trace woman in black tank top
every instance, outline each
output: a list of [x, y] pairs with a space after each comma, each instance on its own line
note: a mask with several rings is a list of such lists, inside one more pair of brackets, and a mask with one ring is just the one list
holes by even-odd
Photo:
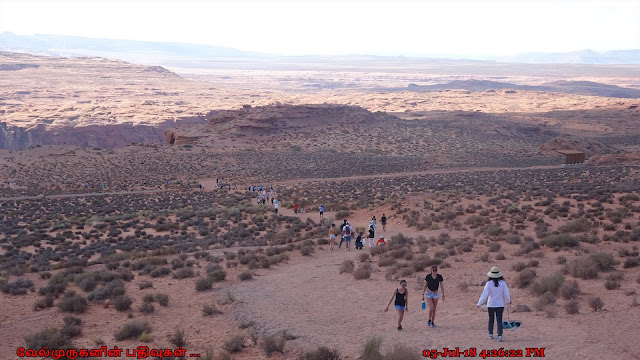
[[395, 300], [395, 307], [398, 312], [398, 325], [397, 330], [400, 331], [402, 330], [401, 322], [402, 322], [405, 311], [408, 311], [408, 297], [407, 282], [404, 280], [400, 280], [400, 288], [395, 290], [393, 295], [384, 311], [387, 312], [391, 303]]

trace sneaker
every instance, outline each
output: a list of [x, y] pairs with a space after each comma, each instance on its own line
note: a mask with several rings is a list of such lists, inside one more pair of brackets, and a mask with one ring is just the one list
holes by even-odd
[[502, 336], [498, 336], [497, 339], [498, 342], [502, 342], [503, 340]]
[[402, 331], [403, 330], [402, 326], [400, 326], [396, 329], [399, 331]]
[[430, 327], [431, 327], [431, 320], [429, 319], [427, 323], [427, 326]]
[[488, 337], [489, 339], [493, 339], [493, 334], [489, 334]]
[[436, 327], [435, 323], [431, 322], [431, 327]]

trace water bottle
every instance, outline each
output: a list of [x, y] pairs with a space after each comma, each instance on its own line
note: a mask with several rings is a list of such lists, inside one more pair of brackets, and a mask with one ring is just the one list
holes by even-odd
[[425, 301], [422, 301], [421, 308], [422, 306], [422, 310], [426, 310], [426, 306]]

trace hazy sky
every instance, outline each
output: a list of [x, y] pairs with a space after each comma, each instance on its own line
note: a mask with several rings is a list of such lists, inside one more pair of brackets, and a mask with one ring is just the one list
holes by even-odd
[[313, 54], [388, 54], [420, 55], [450, 54], [479, 56], [490, 55], [509, 55], [532, 51], [561, 52], [588, 49], [599, 51], [617, 49], [640, 49], [640, 0], [582, 1], [547, 0], [533, 1], [506, 0], [498, 1], [427, 0], [401, 1], [253, 1], [245, 0], [223, 1], [157, 1], [121, 0], [102, 1], [82, 0], [70, 1], [0, 0], [0, 32], [9, 31], [19, 34], [53, 34], [122, 39], [199, 43], [226, 46], [240, 49], [292, 55]]

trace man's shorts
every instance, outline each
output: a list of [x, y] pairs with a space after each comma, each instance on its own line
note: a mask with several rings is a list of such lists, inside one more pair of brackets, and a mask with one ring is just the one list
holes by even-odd
[[336, 239], [336, 235], [332, 234], [330, 234], [330, 240], [335, 240]]
[[439, 298], [439, 293], [437, 292], [433, 292], [427, 291], [426, 290], [425, 295], [426, 298], [437, 299]]
[[351, 241], [351, 237], [350, 235], [346, 235], [345, 234], [344, 239], [346, 242], [350, 242]]

